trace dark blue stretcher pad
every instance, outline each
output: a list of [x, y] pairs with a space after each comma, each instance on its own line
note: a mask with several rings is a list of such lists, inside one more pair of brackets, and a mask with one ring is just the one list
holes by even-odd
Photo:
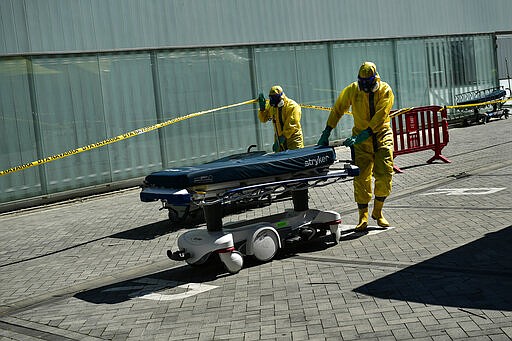
[[[219, 184], [225, 190], [259, 182], [257, 180], [266, 181], [273, 177], [277, 180], [308, 176], [305, 174], [312, 174], [316, 175], [327, 172], [329, 168], [336, 160], [336, 155], [333, 147], [313, 146], [300, 149], [281, 152], [277, 153], [253, 152], [226, 157], [215, 161], [195, 166], [173, 168], [152, 173], [145, 178], [143, 190], [140, 195], [141, 201], [148, 202], [163, 199], [182, 200], [184, 204], [190, 200], [190, 194], [183, 190], [198, 188], [218, 188], [213, 184]], [[178, 195], [182, 199], [177, 199]]]
[[145, 178], [145, 183], [152, 186], [182, 189], [200, 185], [228, 182], [247, 179], [280, 175], [321, 167], [328, 167], [335, 162], [336, 156], [333, 148], [329, 147], [314, 146], [295, 150], [290, 150], [278, 153], [264, 154], [258, 152], [243, 154], [233, 157], [229, 157], [196, 166], [173, 168], [152, 173]]

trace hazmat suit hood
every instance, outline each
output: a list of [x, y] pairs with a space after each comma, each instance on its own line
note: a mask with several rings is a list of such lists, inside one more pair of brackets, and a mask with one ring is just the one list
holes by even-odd
[[379, 88], [381, 79], [377, 71], [376, 65], [372, 62], [365, 62], [359, 67], [358, 78], [358, 86], [359, 90], [369, 93], [372, 92], [376, 92]]

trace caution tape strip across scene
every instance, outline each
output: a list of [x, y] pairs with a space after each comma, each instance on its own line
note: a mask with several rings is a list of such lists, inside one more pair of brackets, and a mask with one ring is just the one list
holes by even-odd
[[479, 106], [484, 106], [491, 105], [499, 103], [504, 103], [512, 100], [512, 98], [508, 98], [506, 99], [502, 99], [485, 102], [479, 103], [470, 104], [456, 105], [446, 106], [446, 108], [450, 109], [465, 108]]
[[[333, 109], [329, 107], [320, 106], [316, 105], [300, 104], [299, 104], [302, 108], [317, 109], [317, 110], [330, 111]], [[396, 111], [389, 115], [392, 117], [404, 114], [415, 108], [413, 107], [409, 107], [407, 108], [403, 108]], [[347, 114], [352, 115], [352, 112], [347, 112]]]
[[332, 108], [320, 106], [314, 105], [300, 104], [299, 103], [300, 107], [304, 108], [315, 109], [319, 110], [330, 111]]
[[[256, 103], [258, 99], [253, 99], [238, 103], [198, 112], [171, 119], [164, 122], [155, 124], [150, 126], [138, 129], [110, 138], [94, 143], [58, 154], [50, 156], [31, 162], [0, 171], [0, 176], [12, 173], [60, 159], [94, 149], [130, 138], [137, 136], [141, 134], [161, 128], [188, 119], [221, 110], [248, 104]], [[460, 105], [446, 106], [446, 108], [457, 108], [495, 104], [496, 103], [510, 101], [510, 98], [505, 100], [498, 100], [476, 104]], [[333, 108], [315, 105], [301, 104], [299, 105], [304, 108], [329, 111]], [[413, 107], [399, 109], [389, 116], [393, 117], [404, 114], [415, 108]], [[346, 114], [352, 114], [350, 111]]]
[[258, 101], [254, 99], [243, 102], [212, 109], [189, 114], [187, 115], [171, 119], [164, 122], [155, 124], [150, 126], [138, 129], [98, 142], [50, 156], [31, 162], [4, 170], [0, 172], [0, 176], [19, 171], [32, 167], [37, 166], [73, 155], [77, 154], [97, 148], [117, 142], [151, 131], [170, 125], [174, 124], [178, 122], [209, 113], [230, 108], [253, 103]]

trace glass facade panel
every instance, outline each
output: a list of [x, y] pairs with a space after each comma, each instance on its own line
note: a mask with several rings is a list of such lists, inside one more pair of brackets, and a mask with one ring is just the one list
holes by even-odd
[[[299, 96], [297, 102], [302, 103], [327, 107], [331, 107], [334, 102], [335, 93], [332, 89], [331, 80], [331, 68], [329, 62], [329, 46], [326, 44], [318, 44], [316, 45], [305, 45], [297, 46], [296, 51], [296, 56], [298, 72]], [[325, 126], [329, 113], [330, 112], [313, 109], [303, 108], [301, 121], [303, 132], [305, 145], [311, 145], [317, 142]]]
[[484, 89], [497, 86], [497, 79], [499, 78], [498, 71], [498, 66], [495, 61], [494, 46], [494, 39], [490, 36], [477, 36], [473, 38], [475, 73], [476, 76], [475, 81], [479, 89]]
[[[130, 53], [115, 55], [106, 55], [99, 58], [101, 88], [106, 122], [107, 139], [130, 131], [157, 123], [151, 64], [151, 59], [149, 53]], [[153, 131], [107, 146], [108, 151], [112, 180], [115, 181], [144, 176], [148, 170], [156, 170], [161, 168], [161, 158], [157, 132]]]
[[[97, 59], [93, 56], [74, 56], [70, 57], [46, 57], [33, 60], [33, 73], [36, 102], [41, 138], [42, 153], [41, 157], [46, 157], [54, 155], [99, 141], [105, 138], [104, 116], [99, 78]], [[48, 193], [52, 193], [111, 181], [108, 162], [103, 150], [99, 148], [45, 164]]]
[[[209, 53], [210, 87], [211, 95], [214, 109], [255, 97], [252, 93], [252, 87], [250, 75], [250, 62], [247, 49], [211, 49]], [[244, 105], [228, 109], [224, 109], [213, 113], [212, 116], [214, 121], [216, 146], [216, 158], [245, 152], [249, 146], [258, 144], [257, 134], [258, 130], [254, 127], [259, 123], [256, 105]]]
[[[204, 50], [193, 50], [189, 51], [163, 52], [158, 54], [158, 68], [162, 102], [162, 109], [166, 120], [213, 108], [208, 52]], [[168, 166], [173, 166], [187, 164], [195, 164], [202, 161], [215, 159], [217, 152], [217, 145], [215, 135], [215, 121], [211, 113], [187, 120], [165, 127], [165, 147], [167, 148]]]
[[[299, 97], [299, 91], [296, 59], [295, 54], [295, 47], [293, 46], [277, 46], [256, 48], [254, 54], [256, 70], [257, 87], [258, 91], [263, 93], [267, 99], [270, 88], [274, 85], [280, 85], [287, 96], [300, 104], [301, 100]], [[266, 122], [261, 130], [261, 140], [263, 145], [263, 149], [271, 151], [274, 139], [274, 129], [271, 122]]]
[[449, 100], [452, 96], [454, 89], [450, 88], [448, 84], [452, 84], [452, 57], [448, 42], [444, 37], [426, 40], [427, 50], [427, 59], [429, 70], [429, 85], [428, 89], [429, 93], [429, 103], [437, 103], [440, 105], [451, 102]]
[[[427, 57], [425, 51], [425, 44], [423, 40], [402, 40], [396, 42], [396, 58], [399, 69], [397, 73], [397, 86], [394, 90], [395, 94], [404, 105], [402, 106], [420, 106], [429, 103], [428, 88], [428, 82], [429, 78]], [[402, 107], [399, 104], [395, 107]]]
[[[27, 61], [24, 57], [0, 59], [0, 144], [1, 148], [0, 159], [0, 169], [4, 170], [34, 161], [37, 157], [36, 137], [30, 99], [30, 94], [28, 78]], [[3, 203], [34, 196], [41, 194], [40, 168], [32, 167], [21, 171], [0, 176], [0, 203]]]
[[[395, 107], [398, 98], [397, 93], [395, 76], [394, 53], [393, 46], [391, 41], [370, 41], [366, 42], [361, 42], [339, 43], [333, 45], [333, 61], [336, 87], [337, 91], [336, 98], [344, 87], [357, 80], [357, 76], [360, 65], [366, 61], [371, 61], [375, 63], [379, 74], [382, 80], [388, 83], [393, 89], [397, 97], [395, 100]], [[353, 120], [351, 116], [346, 115], [339, 123], [335, 131], [337, 137], [347, 136], [351, 134], [351, 128], [353, 125]]]

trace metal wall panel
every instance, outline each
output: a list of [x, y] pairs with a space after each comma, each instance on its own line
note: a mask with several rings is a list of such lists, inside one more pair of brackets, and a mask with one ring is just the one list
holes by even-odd
[[223, 46], [227, 45], [313, 41], [318, 40], [343, 40], [459, 34], [486, 33], [500, 31], [511, 31], [510, 16], [512, 12], [512, 0], [480, 0], [347, 0], [343, 1], [335, 0], [312, 1], [308, 0], [215, 0], [198, 0], [194, 1], [176, 0], [154, 0], [150, 1], [132, 0], [0, 0], [0, 38], [0, 55], [73, 51], [90, 51], [166, 47]]
[[25, 11], [25, 5], [24, 1], [14, 0], [0, 0], [0, 55], [7, 54], [14, 54], [26, 52], [31, 52], [29, 33], [26, 20]]

